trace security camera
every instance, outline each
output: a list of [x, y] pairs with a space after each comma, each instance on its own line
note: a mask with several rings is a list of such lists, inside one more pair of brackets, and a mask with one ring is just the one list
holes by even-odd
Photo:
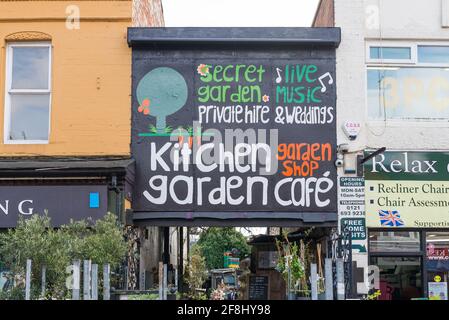
[[337, 153], [347, 153], [349, 150], [349, 145], [347, 144], [341, 144], [337, 146]]
[[344, 164], [344, 160], [342, 159], [337, 159], [335, 162], [336, 167], [342, 167]]

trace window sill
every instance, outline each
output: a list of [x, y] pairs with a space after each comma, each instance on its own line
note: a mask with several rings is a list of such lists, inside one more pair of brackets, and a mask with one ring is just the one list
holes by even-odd
[[8, 140], [3, 142], [6, 145], [40, 145], [49, 144], [49, 141], [47, 140]]

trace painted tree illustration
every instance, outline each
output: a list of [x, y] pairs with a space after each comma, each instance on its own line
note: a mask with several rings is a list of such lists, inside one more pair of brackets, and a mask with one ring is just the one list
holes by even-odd
[[185, 104], [187, 100], [188, 91], [187, 84], [183, 76], [177, 71], [168, 67], [160, 67], [152, 70], [143, 77], [139, 83], [137, 89], [137, 99], [139, 103], [139, 112], [142, 112], [146, 115], [152, 116], [156, 118], [156, 127], [158, 133], [163, 133], [166, 127], [166, 117], [180, 110]]

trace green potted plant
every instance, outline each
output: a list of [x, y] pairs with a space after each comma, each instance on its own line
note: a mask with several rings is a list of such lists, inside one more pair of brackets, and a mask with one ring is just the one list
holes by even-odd
[[199, 290], [207, 278], [206, 264], [205, 259], [202, 255], [199, 246], [193, 246], [191, 252], [189, 259], [189, 262], [186, 269], [186, 273], [185, 280], [188, 285], [189, 289], [189, 298], [193, 300], [205, 300], [205, 294]]
[[276, 268], [282, 275], [286, 283], [288, 289], [289, 285], [289, 274], [290, 276], [290, 289], [291, 291], [286, 294], [291, 296], [294, 291], [296, 299], [310, 298], [310, 293], [307, 281], [305, 262], [305, 244], [301, 241], [299, 247], [296, 242], [289, 242], [287, 234], [284, 234], [284, 241], [276, 240], [276, 245], [278, 252], [278, 260]]

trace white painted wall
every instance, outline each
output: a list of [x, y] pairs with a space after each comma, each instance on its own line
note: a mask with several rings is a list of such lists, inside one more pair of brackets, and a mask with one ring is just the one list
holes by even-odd
[[[449, 122], [441, 122], [427, 121], [423, 122], [397, 121], [391, 121], [376, 123], [366, 121], [366, 79], [365, 46], [366, 40], [378, 40], [381, 35], [384, 40], [397, 40], [410, 39], [423, 41], [449, 41], [449, 28], [442, 28], [442, 2], [447, 0], [335, 0], [335, 26], [342, 28], [342, 40], [340, 46], [337, 50], [337, 139], [338, 143], [350, 143], [351, 150], [370, 148], [376, 148], [384, 146], [391, 150], [449, 150]], [[349, 142], [342, 130], [341, 126], [345, 120], [361, 121], [363, 125], [359, 138], [353, 142]]]
[[[365, 7], [372, 6], [379, 8], [380, 16], [380, 23], [381, 29], [377, 28], [366, 28], [366, 34], [368, 38], [373, 37], [378, 38], [381, 30], [384, 38], [411, 39], [449, 39], [449, 28], [442, 28], [442, 5], [445, 0], [363, 0]], [[339, 2], [345, 2], [345, 0], [336, 0]]]
[[[423, 41], [449, 41], [449, 28], [442, 28], [443, 21], [442, 2], [449, 0], [335, 0], [335, 26], [341, 28], [342, 36], [341, 43], [337, 51], [337, 63], [336, 67], [337, 81], [337, 144], [348, 143], [351, 151], [362, 151], [368, 148], [387, 147], [387, 150], [449, 150], [449, 122], [423, 121], [419, 122], [401, 121], [371, 122], [367, 121], [366, 90], [367, 85], [366, 76], [366, 41], [382, 39], [386, 41], [391, 40], [408, 41], [412, 40]], [[363, 125], [359, 137], [354, 141], [349, 141], [341, 128], [343, 123], [348, 120], [357, 121]], [[353, 260], [358, 262], [358, 267], [367, 267], [368, 257], [366, 253], [353, 252]], [[345, 156], [345, 162], [349, 162], [355, 167], [357, 152]], [[344, 176], [343, 170], [339, 168], [339, 176]], [[353, 242], [364, 244], [363, 240]], [[366, 289], [358, 292], [366, 293]]]

